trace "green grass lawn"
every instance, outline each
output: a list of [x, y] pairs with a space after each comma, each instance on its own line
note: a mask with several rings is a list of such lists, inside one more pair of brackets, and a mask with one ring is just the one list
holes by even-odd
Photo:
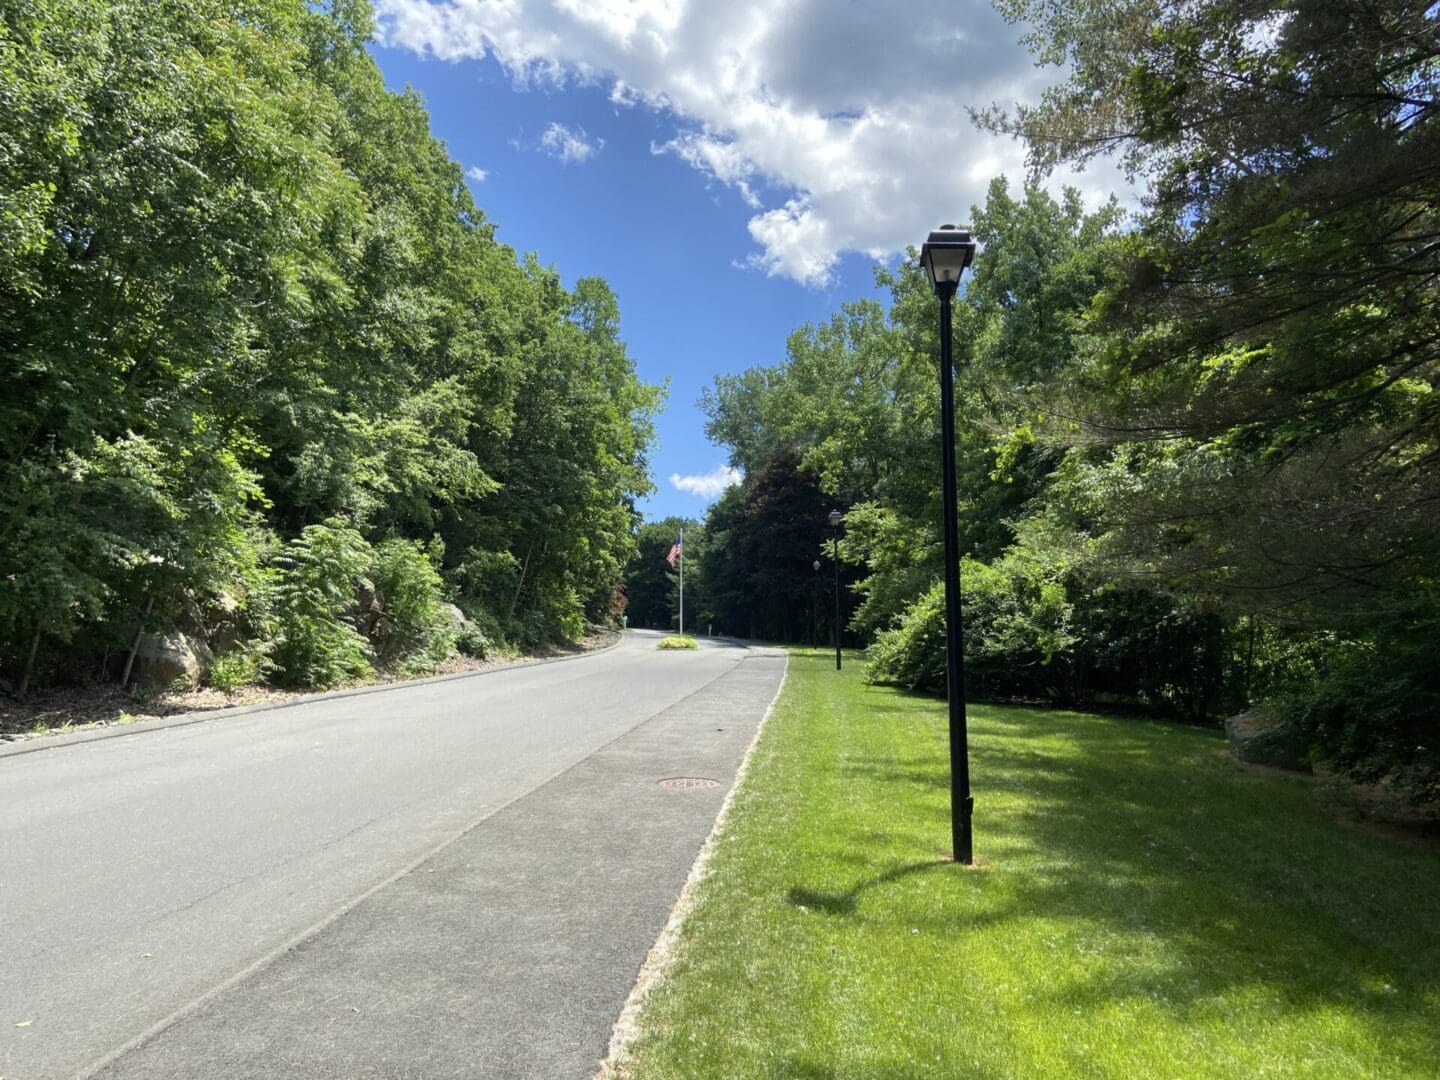
[[971, 707], [978, 869], [950, 864], [944, 703], [862, 683], [858, 658], [837, 676], [830, 653], [799, 651], [681, 938], [675, 967], [645, 1006], [630, 1074], [638, 1078], [1050, 1078], [1440, 1077], [1440, 855], [1338, 822], [1314, 781], [1238, 765], [1218, 733], [1152, 722], [1016, 707]]

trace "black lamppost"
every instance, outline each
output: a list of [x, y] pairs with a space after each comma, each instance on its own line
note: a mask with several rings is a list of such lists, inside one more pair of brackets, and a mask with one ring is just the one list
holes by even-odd
[[813, 571], [810, 613], [812, 648], [818, 648], [818, 573], [821, 567], [821, 561], [817, 558], [813, 563]]
[[839, 526], [844, 517], [839, 510], [833, 510], [827, 515], [832, 528], [832, 551], [834, 567], [835, 612], [834, 621], [835, 632], [836, 666], [837, 671], [842, 670], [841, 635], [841, 613], [839, 575], [838, 544]]
[[942, 439], [947, 675], [951, 777], [952, 849], [954, 861], [967, 865], [973, 864], [973, 798], [970, 787], [963, 677], [963, 635], [959, 566], [952, 347], [952, 301], [964, 270], [972, 264], [976, 246], [967, 230], [946, 225], [930, 233], [919, 255], [940, 303], [940, 363]]

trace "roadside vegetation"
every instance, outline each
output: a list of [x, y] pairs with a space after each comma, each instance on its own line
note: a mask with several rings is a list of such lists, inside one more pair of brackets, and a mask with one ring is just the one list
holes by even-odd
[[671, 972], [646, 1002], [627, 1075], [634, 1080], [711, 1076], [742, 1078], [1091, 1077], [1431, 1077], [1440, 1054], [1440, 929], [1429, 915], [1440, 906], [1440, 850], [1374, 834], [1346, 821], [1343, 787], [1233, 761], [1219, 733], [1191, 726], [1031, 707], [984, 705], [970, 709], [978, 868], [950, 863], [946, 707], [931, 697], [868, 684], [857, 655], [837, 674], [828, 651], [794, 650], [788, 676], [679, 939]]
[[698, 644], [692, 636], [673, 634], [660, 639], [657, 643], [657, 649], [664, 650], [698, 650]]
[[639, 382], [620, 338], [617, 300], [601, 279], [583, 279], [567, 291], [555, 270], [498, 242], [413, 92], [390, 93], [367, 49], [372, 19], [365, 0], [177, 0], [140, 4], [37, 0], [0, 8], [0, 594], [0, 694], [87, 684], [325, 687], [371, 676], [427, 671], [457, 652], [472, 656], [578, 638], [588, 623], [618, 622], [617, 581], [634, 547], [634, 500], [651, 489], [645, 458], [661, 391]]
[[[969, 218], [981, 249], [954, 311], [967, 695], [1132, 710], [1215, 724], [1244, 713], [1236, 736], [1262, 738], [1297, 768], [1325, 767], [1383, 787], [1394, 804], [1440, 811], [1440, 249], [1440, 24], [1432, 4], [1051, 2], [1000, 0], [1059, 83], [1032, 109], [983, 111], [983, 124], [1026, 141], [1034, 175], [1027, 183], [997, 178]], [[723, 634], [821, 644], [834, 634], [830, 509], [842, 510], [840, 623], [846, 644], [869, 646], [873, 679], [919, 690], [944, 690], [936, 301], [914, 258], [876, 273], [891, 302], [853, 301], [828, 321], [795, 330], [781, 362], [718, 378], [703, 400], [710, 431], [745, 477], [714, 504], [691, 549], [688, 608]], [[1074, 190], [1052, 195], [1042, 175], [1111, 152], [1143, 190], [1142, 210], [1086, 206]]]

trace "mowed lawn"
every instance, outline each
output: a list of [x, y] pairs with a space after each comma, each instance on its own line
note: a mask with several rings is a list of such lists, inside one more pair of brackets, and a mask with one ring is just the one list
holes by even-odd
[[639, 1078], [1052, 1078], [1440, 1077], [1440, 855], [1338, 822], [1318, 786], [1306, 778], [1246, 768], [1231, 761], [1220, 733], [1152, 722], [1016, 707], [971, 707], [971, 747], [979, 869], [950, 864], [944, 702], [863, 684], [858, 656], [837, 676], [831, 655], [798, 651], [681, 940], [672, 973], [646, 1004], [629, 1074]]

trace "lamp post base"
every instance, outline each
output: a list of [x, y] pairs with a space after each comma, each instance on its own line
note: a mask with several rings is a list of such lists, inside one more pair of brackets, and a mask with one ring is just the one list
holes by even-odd
[[973, 865], [973, 833], [972, 824], [974, 805], [974, 797], [970, 796], [956, 801], [953, 807], [952, 828], [952, 849], [954, 861], [967, 866]]

